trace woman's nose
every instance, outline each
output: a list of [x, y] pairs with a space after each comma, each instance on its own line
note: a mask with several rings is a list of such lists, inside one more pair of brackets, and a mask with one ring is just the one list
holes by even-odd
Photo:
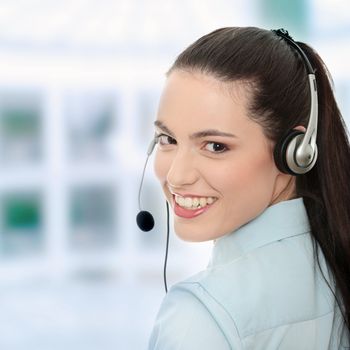
[[185, 152], [177, 152], [174, 158], [170, 164], [170, 167], [167, 174], [167, 181], [170, 186], [175, 188], [177, 187], [181, 187], [195, 183], [198, 179], [198, 172], [195, 167], [195, 163], [193, 158], [189, 151]]

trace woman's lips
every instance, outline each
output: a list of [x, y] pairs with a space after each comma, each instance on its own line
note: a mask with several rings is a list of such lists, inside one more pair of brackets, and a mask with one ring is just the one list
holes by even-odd
[[177, 216], [190, 219], [200, 215], [201, 214], [207, 211], [215, 202], [211, 204], [208, 204], [204, 207], [196, 209], [187, 209], [180, 206], [175, 200], [174, 194], [172, 197], [174, 211]]

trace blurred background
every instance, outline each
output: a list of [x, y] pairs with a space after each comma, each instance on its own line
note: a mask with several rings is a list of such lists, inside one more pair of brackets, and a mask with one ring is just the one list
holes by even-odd
[[[164, 296], [163, 271], [166, 231], [165, 201], [153, 173], [152, 156], [147, 167], [142, 196], [143, 207], [154, 214], [156, 225], [153, 231], [146, 233], [139, 230], [135, 224], [138, 188], [148, 145], [153, 135], [153, 126], [165, 73], [178, 53], [197, 38], [219, 27], [253, 25], [269, 29], [285, 27], [295, 40], [308, 42], [319, 52], [333, 76], [336, 96], [346, 122], [350, 122], [350, 8], [347, 0], [216, 0], [161, 1], [121, 0], [0, 0], [0, 350], [73, 350], [145, 349], [157, 311]], [[196, 243], [181, 242], [171, 231], [168, 265], [168, 286], [206, 267], [212, 246], [212, 242]]]

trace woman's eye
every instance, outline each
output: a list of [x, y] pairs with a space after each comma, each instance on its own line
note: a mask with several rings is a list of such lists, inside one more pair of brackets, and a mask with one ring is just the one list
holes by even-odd
[[207, 147], [205, 148], [211, 152], [216, 153], [222, 153], [226, 151], [227, 149], [226, 145], [222, 144], [223, 143], [213, 142], [208, 142], [205, 147]]
[[159, 134], [161, 135], [158, 135], [159, 144], [161, 145], [165, 145], [176, 144], [176, 140], [173, 138], [169, 136], [164, 134]]

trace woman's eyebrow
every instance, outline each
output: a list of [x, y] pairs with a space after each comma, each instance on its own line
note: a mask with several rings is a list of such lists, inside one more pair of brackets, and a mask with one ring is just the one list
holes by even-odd
[[159, 120], [155, 120], [157, 121], [154, 121], [154, 125], [156, 126], [168, 134], [173, 137], [175, 137], [173, 133], [170, 130], [164, 123]]
[[[238, 138], [236, 135], [218, 130], [214, 129], [209, 129], [205, 130], [196, 132], [191, 135], [190, 134], [190, 139], [194, 139], [206, 137], [211, 136], [220, 136]], [[172, 137], [175, 137], [173, 133], [170, 130], [162, 121], [156, 120], [154, 123], [154, 125], [161, 129]]]
[[190, 139], [203, 138], [203, 137], [214, 136], [221, 136], [228, 137], [237, 138], [237, 136], [233, 134], [225, 132], [215, 129], [208, 129], [202, 131], [196, 132], [191, 135], [190, 134]]

